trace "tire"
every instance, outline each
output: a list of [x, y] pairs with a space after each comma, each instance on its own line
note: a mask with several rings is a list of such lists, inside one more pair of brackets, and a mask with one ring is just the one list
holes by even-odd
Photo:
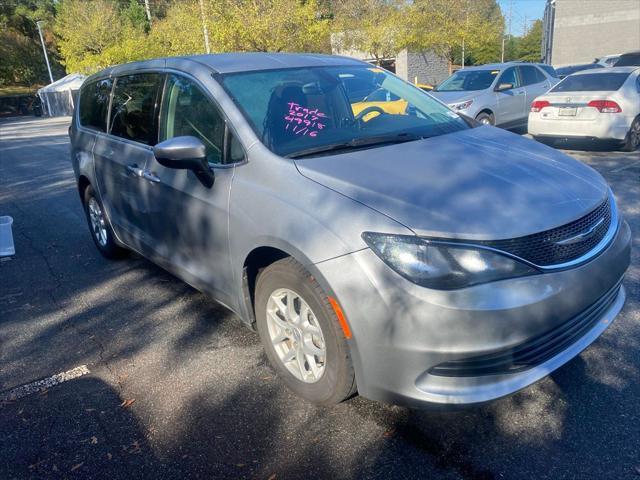
[[632, 152], [636, 150], [640, 145], [640, 117], [636, 117], [631, 126], [627, 134], [622, 147], [622, 151], [628, 152]]
[[[105, 257], [111, 259], [120, 258], [126, 254], [127, 250], [123, 248], [116, 243], [112, 228], [104, 212], [104, 207], [90, 184], [84, 191], [83, 204], [91, 236], [100, 253]], [[102, 226], [102, 230], [96, 227], [92, 218], [93, 213], [94, 219]]]
[[481, 112], [476, 116], [476, 120], [481, 123], [485, 125], [495, 125], [495, 118], [493, 114], [486, 112]]
[[[260, 272], [256, 284], [255, 307], [258, 332], [270, 363], [288, 387], [301, 397], [315, 404], [324, 405], [337, 404], [356, 393], [355, 375], [346, 339], [335, 313], [330, 304], [327, 296], [314, 278], [294, 258], [288, 257], [274, 263]], [[305, 310], [302, 301], [311, 309], [306, 316], [307, 329], [299, 327], [305, 325], [299, 321], [293, 323], [287, 322], [286, 317], [277, 306], [276, 298], [280, 298], [280, 305], [288, 305], [287, 298], [293, 299], [294, 313], [293, 318], [300, 318]], [[301, 355], [303, 367], [299, 364], [296, 345], [309, 349], [309, 344], [320, 352], [324, 345], [324, 356], [316, 355]], [[295, 357], [285, 363], [282, 357], [295, 352]], [[323, 370], [320, 374], [313, 372], [310, 361], [315, 362], [316, 370]], [[310, 334], [309, 330], [320, 330], [320, 335]], [[283, 324], [288, 327], [289, 333], [284, 332]], [[277, 341], [278, 333], [281, 333], [281, 341]], [[267, 308], [273, 313], [268, 315]], [[275, 346], [272, 337], [276, 337]], [[306, 376], [306, 380], [299, 375]]]

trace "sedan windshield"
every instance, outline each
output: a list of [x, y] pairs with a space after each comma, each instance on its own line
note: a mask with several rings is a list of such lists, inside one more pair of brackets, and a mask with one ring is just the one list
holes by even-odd
[[454, 74], [435, 89], [440, 92], [453, 91], [474, 91], [483, 90], [489, 88], [498, 74], [500, 70], [460, 70]]
[[550, 92], [569, 92], [592, 91], [617, 91], [623, 84], [629, 76], [629, 73], [592, 73], [590, 74], [581, 74], [569, 76], [555, 86]]
[[243, 112], [261, 141], [275, 153], [283, 156], [298, 157], [358, 148], [370, 148], [377, 145], [405, 142], [449, 133], [469, 128], [468, 124], [455, 113], [419, 89], [379, 68], [364, 66], [298, 68], [227, 74], [222, 77], [223, 86]]

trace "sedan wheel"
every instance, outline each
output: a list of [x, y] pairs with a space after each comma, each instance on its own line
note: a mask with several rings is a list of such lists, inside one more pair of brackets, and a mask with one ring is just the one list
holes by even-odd
[[634, 120], [631, 126], [626, 138], [624, 144], [622, 148], [623, 151], [632, 152], [636, 150], [640, 145], [640, 116]]

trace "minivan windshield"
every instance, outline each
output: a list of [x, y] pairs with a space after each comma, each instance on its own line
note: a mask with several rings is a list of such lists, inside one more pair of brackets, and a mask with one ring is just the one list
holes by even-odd
[[458, 91], [474, 91], [483, 90], [489, 88], [498, 74], [500, 70], [460, 70], [452, 75], [436, 88], [437, 92]]
[[550, 92], [569, 92], [592, 91], [617, 91], [623, 84], [630, 75], [628, 72], [621, 73], [596, 73], [572, 75], [567, 77], [553, 88]]
[[242, 111], [262, 142], [276, 154], [295, 157], [360, 148], [410, 141], [449, 133], [470, 128], [462, 118], [420, 89], [409, 84], [380, 68], [364, 65], [359, 66], [296, 68], [224, 74], [222, 78], [223, 86]]

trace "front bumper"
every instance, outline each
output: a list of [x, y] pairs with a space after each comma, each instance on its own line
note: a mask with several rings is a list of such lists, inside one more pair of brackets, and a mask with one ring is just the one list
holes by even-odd
[[[368, 249], [317, 264], [317, 268], [341, 304], [352, 331], [351, 347], [359, 393], [371, 399], [417, 407], [468, 405], [490, 401], [515, 392], [544, 377], [577, 355], [603, 332], [621, 309], [625, 300], [624, 287], [613, 291], [629, 265], [631, 235], [627, 222], [622, 222], [614, 238], [607, 248], [591, 261], [572, 269], [495, 282], [454, 291], [436, 291], [417, 286], [397, 275]], [[459, 376], [434, 375], [432, 370], [435, 366], [512, 350], [536, 339], [578, 317], [609, 292], [610, 299], [584, 329], [560, 350], [530, 368], [497, 373]]]

